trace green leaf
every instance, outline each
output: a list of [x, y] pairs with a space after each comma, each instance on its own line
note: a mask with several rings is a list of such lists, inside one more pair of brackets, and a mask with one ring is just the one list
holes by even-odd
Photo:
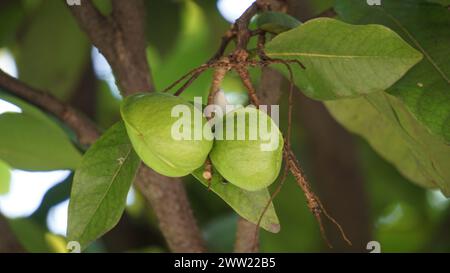
[[29, 219], [25, 218], [16, 218], [14, 219], [7, 219], [10, 226], [15, 235], [21, 244], [28, 252], [35, 253], [50, 253], [54, 251], [46, 239], [46, 232], [43, 227], [37, 224]]
[[31, 21], [26, 24], [29, 28], [25, 29], [21, 40], [20, 40], [16, 58], [19, 72], [20, 79], [35, 87], [46, 90], [61, 99], [68, 99], [75, 88], [87, 63], [89, 57], [90, 47], [88, 42], [84, 34], [78, 26], [66, 5], [65, 1], [42, 1]]
[[384, 0], [382, 6], [375, 8], [368, 7], [359, 1], [354, 0], [348, 1], [337, 1], [336, 10], [343, 19], [349, 22], [360, 24], [377, 23], [390, 27], [424, 55], [423, 60], [406, 74], [404, 78], [387, 90], [393, 95], [399, 98], [422, 124], [423, 124], [434, 134], [441, 137], [446, 143], [450, 145], [450, 32], [450, 13], [445, 7], [419, 0], [400, 1]]
[[78, 165], [81, 159], [81, 155], [70, 141], [65, 131], [58, 126], [54, 121], [38, 109], [16, 98], [0, 93], [0, 99], [10, 102], [21, 108], [22, 113], [5, 113], [0, 115], [0, 130], [5, 133], [0, 134], [0, 158], [7, 162], [12, 167], [19, 169], [37, 171], [41, 170], [70, 169], [75, 169]]
[[406, 108], [402, 101], [395, 97], [384, 92], [379, 92], [360, 98], [332, 101], [326, 102], [326, 106], [335, 118], [349, 130], [363, 136], [380, 155], [395, 166], [404, 176], [420, 185], [425, 187], [440, 188], [445, 195], [450, 196], [450, 146], [446, 145], [437, 137], [429, 133], [427, 129], [416, 120]]
[[[224, 200], [228, 205], [242, 217], [253, 223], [257, 224], [260, 217], [270, 199], [270, 195], [267, 189], [252, 192], [244, 190], [230, 183], [223, 184], [221, 177], [216, 170], [213, 170], [214, 175], [211, 181], [211, 190]], [[261, 221], [261, 227], [270, 232], [277, 233], [280, 229], [279, 221], [272, 203], [271, 202]], [[208, 182], [203, 177], [203, 166], [192, 173], [192, 175], [204, 185], [208, 187]]]
[[10, 168], [8, 164], [1, 160], [0, 161], [0, 196], [8, 193], [9, 192], [11, 176], [11, 172]]
[[140, 161], [133, 149], [126, 133], [123, 121], [112, 127], [87, 151], [82, 160], [80, 167], [76, 170], [72, 187], [71, 196], [69, 205], [68, 224], [68, 235], [69, 241], [78, 241], [83, 249], [87, 247], [89, 243], [95, 240], [114, 227], [119, 220], [126, 206], [126, 198], [132, 182], [136, 174]]
[[[326, 100], [357, 96], [387, 89], [399, 79], [413, 66], [421, 59], [421, 54], [405, 42], [393, 31], [383, 26], [377, 25], [371, 25], [359, 26], [347, 24], [333, 19], [325, 18], [318, 18], [307, 22], [292, 30], [280, 34], [267, 44], [266, 51], [268, 57], [300, 60], [306, 67], [305, 71], [294, 65], [295, 82], [305, 94], [315, 99]], [[287, 74], [286, 68], [279, 66], [283, 73]]]
[[274, 12], [268, 11], [257, 15], [254, 20], [257, 27], [258, 28], [269, 32], [278, 34], [289, 30], [299, 26], [302, 23], [295, 18], [287, 14], [279, 12]]

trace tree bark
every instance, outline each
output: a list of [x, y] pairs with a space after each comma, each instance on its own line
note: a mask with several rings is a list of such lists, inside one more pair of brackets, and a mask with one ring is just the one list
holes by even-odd
[[237, 226], [236, 238], [235, 242], [234, 251], [236, 253], [255, 253], [259, 251], [259, 228], [254, 224], [242, 218], [239, 218]]

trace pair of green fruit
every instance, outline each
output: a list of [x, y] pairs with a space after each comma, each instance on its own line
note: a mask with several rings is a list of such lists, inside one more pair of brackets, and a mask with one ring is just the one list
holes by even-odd
[[[159, 173], [171, 177], [179, 177], [187, 175], [202, 166], [209, 155], [215, 169], [228, 181], [243, 189], [251, 191], [259, 190], [268, 186], [275, 181], [279, 173], [282, 160], [283, 138], [278, 128], [271, 118], [264, 113], [254, 108], [240, 108], [226, 114], [223, 119], [216, 124], [216, 129], [219, 124], [226, 128], [225, 118], [235, 118], [242, 111], [252, 112], [257, 111], [267, 122], [271, 126], [275, 126], [278, 137], [278, 144], [274, 150], [262, 150], [260, 146], [265, 144], [267, 140], [259, 135], [253, 140], [248, 140], [249, 130], [247, 125], [245, 129], [246, 140], [213, 140], [213, 134], [210, 126], [200, 110], [190, 103], [179, 97], [161, 93], [137, 94], [126, 98], [121, 107], [121, 114], [126, 126], [128, 135], [135, 150], [144, 163]], [[199, 114], [202, 118], [202, 129], [203, 137], [199, 140], [175, 140], [172, 135], [172, 126], [180, 118], [172, 117], [172, 108], [181, 105], [188, 107], [192, 114], [191, 131], [199, 130], [199, 126], [194, 126], [193, 117]]]

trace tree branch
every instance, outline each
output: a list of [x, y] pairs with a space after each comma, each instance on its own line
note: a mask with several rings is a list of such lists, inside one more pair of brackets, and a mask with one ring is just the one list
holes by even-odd
[[[154, 90], [152, 79], [146, 56], [146, 46], [144, 22], [144, 5], [142, 0], [112, 0], [113, 10], [111, 17], [105, 17], [98, 12], [90, 1], [83, 0], [81, 6], [72, 6], [70, 9], [81, 27], [91, 39], [93, 43], [105, 56], [113, 70], [122, 92], [126, 96], [134, 93]], [[136, 184], [155, 210], [162, 231], [171, 250], [177, 252], [201, 252], [205, 250], [201, 234], [194, 217], [181, 179], [164, 177], [144, 166], [140, 168]]]
[[298, 117], [306, 132], [307, 149], [312, 163], [312, 175], [323, 202], [327, 205], [330, 213], [336, 217], [351, 239], [353, 244], [349, 246], [342, 243], [339, 233], [330, 228], [330, 240], [334, 247], [333, 251], [340, 252], [364, 252], [367, 243], [371, 238], [371, 234], [367, 195], [357, 155], [357, 148], [351, 135], [335, 121], [322, 104], [300, 95]]
[[116, 0], [113, 1], [113, 11], [111, 16], [107, 17], [103, 16], [94, 6], [90, 0], [82, 0], [79, 6], [75, 5], [69, 7], [72, 13], [77, 20], [80, 26], [86, 33], [94, 44], [105, 57], [111, 66], [116, 77], [119, 85], [124, 95], [129, 95], [137, 92], [150, 91], [154, 90], [152, 79], [146, 56], [146, 46], [144, 22], [144, 3], [140, 0], [128, 0], [130, 1]]
[[135, 183], [138, 188], [150, 203], [155, 212], [158, 219], [160, 228], [167, 242], [170, 249], [174, 252], [205, 252], [204, 242], [192, 211], [186, 192], [183, 181], [161, 175], [149, 168], [142, 166], [138, 174], [138, 178]]
[[[189, 205], [183, 185], [174, 179], [165, 177], [158, 174], [146, 167], [142, 166], [135, 182], [138, 187], [154, 209], [160, 223], [161, 230], [165, 237], [171, 250], [178, 252], [199, 252], [204, 250], [202, 239], [191, 209]], [[101, 133], [97, 127], [86, 116], [47, 93], [32, 88], [20, 81], [8, 75], [0, 69], [0, 86], [15, 95], [53, 115], [72, 129], [78, 137], [80, 144], [88, 146], [94, 143]]]

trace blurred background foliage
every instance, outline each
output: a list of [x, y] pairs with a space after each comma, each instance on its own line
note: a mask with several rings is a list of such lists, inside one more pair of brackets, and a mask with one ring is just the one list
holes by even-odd
[[[351, 239], [355, 230], [364, 238], [379, 241], [383, 252], [415, 252], [419, 251], [450, 252], [450, 204], [440, 192], [417, 187], [399, 174], [395, 168], [378, 156], [364, 140], [346, 133], [321, 110], [326, 122], [303, 106], [310, 100], [296, 93], [293, 133], [294, 148], [313, 186], [317, 190], [330, 212], [343, 211], [348, 215], [344, 227], [349, 227]], [[63, 1], [21, 0], [1, 0], [0, 5], [0, 56], [2, 68], [29, 84], [47, 91], [79, 108], [106, 129], [119, 119], [118, 109], [121, 99], [109, 67], [96, 49], [91, 47], [86, 37], [79, 29]], [[73, 171], [67, 171], [52, 180], [60, 180], [45, 189], [47, 176], [37, 178], [31, 173], [20, 181], [25, 191], [33, 192], [35, 188], [45, 188], [35, 209], [21, 215], [10, 214], [11, 206], [21, 206], [31, 201], [20, 193], [15, 195], [16, 202], [7, 201], [10, 191], [20, 179], [13, 176], [20, 171], [47, 171], [73, 167], [83, 150], [73, 142], [73, 135], [53, 118], [27, 109], [27, 103], [7, 99], [1, 91], [0, 122], [5, 122], [5, 99], [23, 111], [19, 115], [23, 119], [25, 114], [31, 112], [28, 122], [51, 127], [56, 125], [61, 129], [48, 138], [37, 138], [38, 131], [17, 131], [26, 136], [22, 139], [9, 137], [9, 142], [2, 141], [14, 132], [0, 131], [1, 147], [7, 146], [12, 150], [23, 145], [44, 147], [35, 157], [44, 156], [40, 164], [23, 165], [17, 161], [10, 161], [5, 152], [0, 154], [0, 210], [7, 218], [8, 223], [28, 252], [65, 252], [64, 224]], [[147, 14], [148, 56], [157, 90], [162, 89], [191, 69], [200, 65], [213, 55], [230, 23], [224, 18], [226, 10], [219, 10], [217, 6], [226, 5], [212, 0], [145, 0]], [[289, 178], [274, 203], [282, 225], [281, 232], [275, 235], [261, 230], [261, 250], [267, 252], [311, 252], [327, 251], [314, 218], [306, 206], [303, 194], [293, 179]], [[151, 210], [138, 193], [131, 191], [127, 209], [118, 226], [91, 246], [87, 251], [94, 252], [112, 251], [164, 252], [168, 251]], [[237, 216], [219, 197], [208, 191], [192, 177], [185, 177], [186, 183], [195, 213], [211, 251], [220, 252], [232, 251], [235, 236]], [[337, 127], [352, 147], [348, 159], [355, 172], [359, 172], [361, 183], [356, 189], [343, 180], [332, 188], [320, 186], [315, 149], [310, 146], [326, 147], [322, 151], [327, 162], [319, 172], [327, 172], [331, 175], [342, 163], [334, 159], [333, 151], [342, 153], [337, 158], [347, 160], [346, 150], [332, 148], [343, 145], [330, 129], [320, 132], [332, 132], [324, 137], [331, 146], [321, 144], [308, 122]], [[310, 18], [326, 10], [333, 4], [332, 0], [310, 0], [301, 2], [298, 12], [291, 12], [303, 19]], [[231, 103], [245, 103], [247, 98], [243, 87], [234, 75], [228, 75], [222, 87]], [[204, 74], [182, 95], [189, 99], [207, 94], [211, 76], [209, 72]], [[96, 4], [105, 15], [112, 9], [108, 0], [95, 0]], [[250, 1], [228, 0], [232, 12], [242, 12], [242, 2]], [[334, 251], [349, 251], [339, 240]], [[280, 102], [282, 111], [287, 110], [287, 99], [284, 95]], [[356, 196], [361, 202], [348, 207], [348, 201]], [[281, 127], [285, 129], [286, 112], [281, 112]], [[258, 85], [261, 72], [253, 71], [253, 78]], [[59, 158], [61, 150], [66, 153], [67, 165]], [[62, 223], [56, 228], [52, 227], [52, 222]], [[55, 147], [55, 142], [67, 146]], [[62, 208], [55, 214], [55, 209], [58, 205]], [[285, 82], [282, 90], [288, 90]]]

